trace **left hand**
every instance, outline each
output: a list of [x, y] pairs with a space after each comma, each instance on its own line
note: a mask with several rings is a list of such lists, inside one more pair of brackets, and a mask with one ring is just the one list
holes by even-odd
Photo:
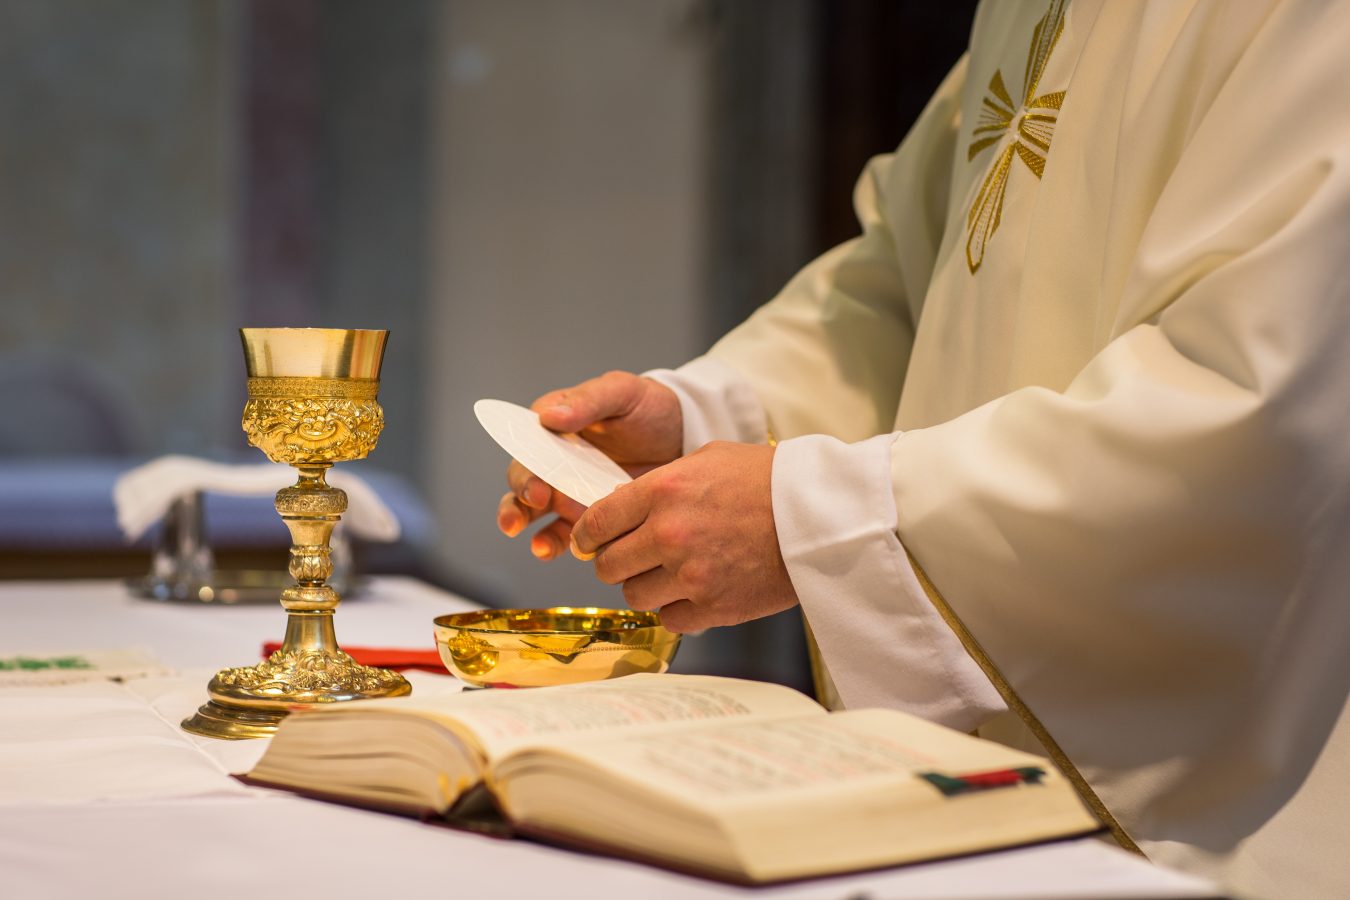
[[586, 559], [593, 553], [596, 575], [607, 584], [623, 584], [624, 598], [634, 610], [660, 610], [663, 625], [676, 633], [734, 624], [789, 609], [798, 601], [781, 554], [772, 511], [771, 472], [774, 448], [757, 445], [717, 442], [641, 476], [593, 505], [576, 521], [572, 533], [574, 552]]
[[[683, 419], [679, 400], [671, 389], [654, 380], [627, 372], [613, 371], [570, 388], [549, 392], [530, 405], [544, 427], [560, 433], [578, 433], [623, 467], [632, 476], [677, 459], [682, 453]], [[532, 536], [529, 549], [540, 560], [550, 560], [560, 555], [568, 545], [573, 524], [586, 507], [556, 491], [513, 459], [506, 474], [511, 491], [502, 497], [497, 510], [497, 527], [510, 538], [518, 535], [534, 520], [551, 512], [557, 517]]]

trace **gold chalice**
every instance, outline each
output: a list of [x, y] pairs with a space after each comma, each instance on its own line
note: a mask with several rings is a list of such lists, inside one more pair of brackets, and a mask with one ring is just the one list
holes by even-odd
[[346, 493], [325, 483], [326, 471], [336, 462], [365, 458], [375, 445], [383, 425], [383, 412], [376, 399], [387, 331], [290, 328], [240, 329], [248, 378], [248, 398], [241, 423], [249, 441], [273, 461], [293, 465], [299, 473], [297, 483], [277, 491], [275, 506], [293, 537], [288, 570], [297, 583], [281, 591], [281, 605], [289, 612], [283, 646], [261, 664], [220, 670], [208, 684], [209, 701], [183, 723], [184, 730], [216, 738], [237, 739], [269, 736], [293, 707], [409, 694], [412, 686], [396, 672], [359, 665], [336, 643], [332, 617], [341, 597], [326, 582], [333, 572], [329, 537], [347, 506]]

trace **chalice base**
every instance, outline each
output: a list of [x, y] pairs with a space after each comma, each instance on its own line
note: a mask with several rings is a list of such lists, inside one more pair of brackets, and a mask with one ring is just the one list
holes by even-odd
[[184, 730], [212, 738], [244, 739], [270, 736], [292, 710], [341, 702], [402, 696], [411, 693], [411, 686], [404, 677], [393, 671], [361, 665], [337, 647], [332, 632], [332, 611], [291, 613], [284, 645], [261, 664], [220, 670], [208, 684], [209, 701], [181, 724]]
[[271, 736], [288, 713], [283, 711], [265, 710], [256, 710], [219, 704], [214, 701], [210, 701], [200, 707], [196, 713], [183, 721], [181, 726], [185, 731], [216, 739], [239, 740]]

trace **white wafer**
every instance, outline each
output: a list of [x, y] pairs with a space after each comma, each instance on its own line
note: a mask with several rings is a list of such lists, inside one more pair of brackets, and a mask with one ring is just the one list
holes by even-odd
[[605, 497], [621, 484], [631, 481], [630, 475], [600, 450], [577, 435], [561, 435], [543, 428], [536, 413], [526, 408], [501, 400], [483, 399], [475, 403], [474, 412], [481, 425], [498, 444], [525, 467], [556, 490], [584, 505], [588, 506]]

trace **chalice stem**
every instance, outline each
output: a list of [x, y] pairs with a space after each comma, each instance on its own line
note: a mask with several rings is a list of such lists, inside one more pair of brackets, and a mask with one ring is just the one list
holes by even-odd
[[280, 649], [282, 653], [319, 652], [332, 655], [340, 651], [335, 636], [332, 612], [322, 611], [318, 612], [289, 612], [284, 639]]
[[283, 592], [282, 605], [289, 611], [334, 610], [340, 599], [334, 590], [325, 583], [333, 571], [330, 542], [332, 533], [348, 504], [345, 492], [327, 485], [325, 478], [329, 464], [294, 464], [300, 475], [295, 484], [282, 489], [276, 494], [275, 506], [292, 537], [288, 570], [297, 583]]
[[340, 595], [325, 583], [332, 573], [331, 535], [347, 505], [346, 493], [327, 484], [326, 474], [330, 464], [296, 465], [299, 474], [296, 484], [278, 491], [275, 506], [293, 537], [288, 570], [297, 584], [283, 592], [281, 602], [289, 614], [281, 653], [314, 652], [335, 656], [340, 652], [333, 625], [333, 613], [340, 602]]

